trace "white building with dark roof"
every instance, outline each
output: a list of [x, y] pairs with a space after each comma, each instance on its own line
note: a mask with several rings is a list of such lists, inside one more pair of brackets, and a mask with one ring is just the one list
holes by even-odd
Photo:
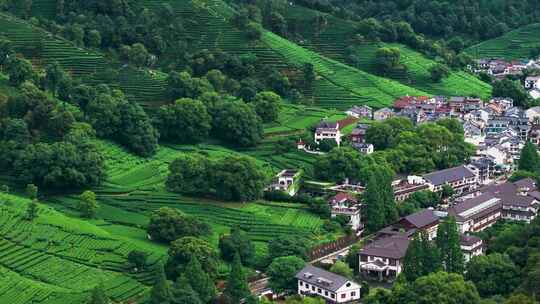
[[395, 235], [378, 239], [362, 248], [359, 253], [359, 268], [361, 273], [368, 276], [377, 276], [382, 281], [383, 279], [394, 280], [401, 273], [403, 265], [403, 260], [406, 254], [410, 241], [408, 236]]
[[352, 230], [357, 231], [361, 231], [364, 227], [361, 221], [361, 205], [358, 200], [355, 196], [349, 193], [341, 192], [330, 198], [328, 202], [330, 206], [331, 213], [331, 217], [333, 218], [341, 215], [347, 217]]
[[289, 169], [285, 169], [278, 173], [275, 177], [272, 184], [266, 190], [277, 191], [281, 191], [293, 196], [297, 193], [300, 187], [300, 182], [302, 171], [300, 170]]
[[461, 251], [463, 252], [464, 258], [466, 263], [470, 261], [473, 257], [481, 255], [484, 253], [484, 245], [482, 239], [476, 236], [468, 235], [461, 235], [460, 243]]
[[442, 170], [423, 175], [423, 179], [430, 185], [430, 189], [435, 192], [441, 191], [444, 185], [449, 185], [453, 188], [456, 193], [460, 193], [472, 190], [477, 186], [478, 182], [478, 178], [476, 174], [470, 169], [463, 165], [461, 166], [455, 167]]
[[460, 233], [464, 234], [468, 232], [479, 232], [493, 225], [502, 217], [501, 206], [501, 200], [492, 194], [490, 193], [485, 193], [478, 196], [470, 198], [460, 202], [457, 202], [448, 209], [448, 214], [455, 217]]
[[345, 277], [336, 274], [313, 266], [308, 264], [299, 272], [295, 276], [298, 280], [298, 294], [304, 296], [317, 296], [323, 298], [330, 303], [350, 303], [359, 301], [360, 298], [361, 286], [353, 281]]
[[328, 139], [335, 140], [338, 146], [341, 144], [341, 137], [342, 135], [340, 129], [339, 122], [334, 122], [322, 121], [317, 125], [314, 137], [314, 139], [317, 144], [323, 140]]

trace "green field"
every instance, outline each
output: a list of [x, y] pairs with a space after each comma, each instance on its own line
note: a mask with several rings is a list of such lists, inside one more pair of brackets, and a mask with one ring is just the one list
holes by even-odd
[[[0, 13], [0, 35], [5, 37], [12, 41], [16, 50], [32, 61], [35, 66], [42, 68], [51, 63], [57, 62], [73, 76], [87, 77], [93, 82], [102, 81], [103, 73], [107, 67], [116, 66], [101, 54], [95, 51], [77, 47], [73, 43], [62, 38], [51, 34], [22, 20]], [[118, 65], [119, 71], [118, 79], [109, 85], [121, 88], [129, 99], [144, 104], [159, 104], [164, 100], [166, 79], [167, 75], [163, 73], [145, 70], [139, 70], [131, 68], [120, 68]], [[45, 5], [45, 0], [40, 2]]]
[[[491, 93], [491, 86], [481, 81], [472, 75], [461, 71], [452, 71], [448, 78], [439, 83], [432, 83], [428, 69], [436, 63], [422, 54], [406, 46], [400, 44], [376, 43], [359, 43], [354, 41], [357, 26], [354, 22], [337, 18], [329, 14], [323, 13], [297, 5], [292, 5], [283, 12], [290, 23], [301, 25], [297, 27], [303, 38], [301, 45], [330, 58], [340, 61], [345, 63], [346, 50], [349, 46], [353, 46], [356, 54], [361, 60], [359, 68], [363, 71], [373, 74], [378, 73], [374, 67], [376, 50], [381, 47], [398, 47], [401, 51], [401, 61], [407, 68], [408, 72], [389, 75], [387, 76], [405, 85], [426, 92], [431, 95], [438, 95], [479, 96], [485, 98], [489, 97]], [[316, 18], [322, 15], [326, 16], [326, 24], [316, 26]]]
[[38, 218], [32, 222], [24, 220], [24, 213], [29, 200], [17, 196], [0, 193], [0, 285], [0, 303], [83, 303], [92, 288], [102, 283], [107, 286], [106, 293], [117, 302], [144, 296], [154, 278], [150, 267], [163, 258], [163, 252], [147, 251], [149, 255], [149, 269], [135, 274], [128, 273], [127, 254], [134, 249], [141, 250], [146, 249], [131, 242], [118, 238], [103, 229], [88, 222], [68, 217], [40, 203]]
[[530, 55], [530, 50], [532, 47], [540, 45], [540, 23], [537, 23], [523, 27], [507, 33], [500, 37], [486, 41], [470, 47], [466, 51], [467, 53], [476, 58], [499, 58], [511, 60], [520, 59], [528, 59]]

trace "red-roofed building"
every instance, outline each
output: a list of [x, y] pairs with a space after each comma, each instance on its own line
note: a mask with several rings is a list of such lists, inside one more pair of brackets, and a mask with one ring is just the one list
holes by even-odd
[[358, 200], [355, 196], [349, 193], [341, 192], [330, 198], [328, 202], [331, 208], [331, 217], [337, 217], [338, 215], [345, 216], [349, 218], [349, 225], [356, 231], [361, 232], [363, 225], [361, 222], [361, 205]]

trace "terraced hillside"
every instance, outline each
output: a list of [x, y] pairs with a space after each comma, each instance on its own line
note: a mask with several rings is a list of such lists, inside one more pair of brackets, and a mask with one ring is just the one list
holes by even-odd
[[532, 47], [540, 45], [540, 23], [537, 23], [523, 27], [505, 34], [500, 37], [486, 41], [470, 47], [465, 51], [475, 58], [502, 58], [511, 60], [518, 59], [528, 59]]
[[[100, 53], [90, 50], [78, 47], [71, 42], [49, 33], [40, 28], [31, 25], [25, 21], [8, 15], [0, 13], [0, 36], [4, 36], [13, 42], [16, 50], [31, 60], [36, 66], [43, 67], [53, 62], [57, 62], [66, 70], [74, 76], [85, 76], [95, 81], [102, 81], [102, 75], [112, 63]], [[131, 100], [145, 104], [159, 103], [164, 100], [166, 74], [152, 71], [145, 71], [119, 67], [119, 75], [117, 81], [111, 84], [119, 86]], [[42, 2], [45, 7], [47, 2], [44, 0]]]
[[[422, 54], [406, 46], [400, 44], [374, 43], [360, 43], [355, 41], [356, 29], [357, 24], [351, 21], [341, 19], [334, 16], [297, 5], [290, 5], [284, 12], [288, 22], [294, 24], [299, 34], [304, 38], [301, 45], [309, 49], [344, 63], [347, 55], [347, 48], [352, 46], [356, 54], [361, 61], [359, 68], [364, 71], [373, 74], [377, 74], [374, 66], [376, 49], [380, 47], [398, 47], [401, 51], [401, 61], [407, 68], [407, 73], [398, 73], [387, 76], [398, 81], [403, 84], [434, 95], [476, 95], [486, 98], [491, 94], [491, 86], [481, 81], [472, 75], [461, 71], [453, 71], [448, 78], [439, 83], [433, 83], [430, 78], [429, 68], [437, 63]], [[324, 18], [324, 22], [319, 21]]]
[[[85, 221], [70, 218], [44, 205], [40, 205], [37, 219], [32, 222], [27, 221], [24, 217], [29, 200], [0, 192], [0, 303], [84, 303], [88, 297], [90, 290], [103, 282], [106, 287], [106, 292], [114, 301], [124, 301], [139, 298], [148, 292], [148, 286], [153, 280], [153, 275], [149, 268], [136, 274], [128, 273], [127, 255], [131, 251], [145, 249], [113, 236], [104, 230]], [[148, 251], [150, 266], [163, 258], [163, 254]]]
[[188, 30], [186, 38], [196, 46], [211, 49], [219, 48], [237, 54], [253, 53], [264, 63], [274, 66], [282, 70], [298, 69], [305, 63], [313, 63], [319, 76], [312, 88], [303, 93], [313, 98], [316, 105], [328, 108], [344, 109], [353, 104], [369, 104], [375, 107], [381, 107], [389, 104], [397, 97], [405, 95], [419, 95], [427, 93], [420, 90], [414, 89], [394, 81], [375, 76], [353, 68], [296, 45], [269, 32], [265, 32], [261, 43], [255, 43], [249, 42], [242, 32], [235, 28], [228, 19], [235, 12], [221, 0], [192, 1], [185, 1], [143, 0], [142, 4], [151, 8], [156, 8], [163, 3], [169, 3], [175, 8], [176, 12], [189, 22]]

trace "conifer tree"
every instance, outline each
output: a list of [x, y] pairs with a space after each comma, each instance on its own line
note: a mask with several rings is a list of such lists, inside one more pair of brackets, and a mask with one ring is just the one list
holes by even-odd
[[537, 173], [540, 169], [540, 158], [537, 151], [536, 147], [532, 142], [527, 142], [523, 148], [521, 152], [519, 161], [518, 166], [518, 170], [532, 172]]
[[375, 232], [384, 226], [385, 219], [384, 218], [384, 209], [381, 203], [378, 184], [374, 175], [370, 175], [367, 182], [366, 189], [363, 195], [366, 203], [366, 218], [369, 218], [369, 221], [367, 221], [366, 226], [367, 230], [371, 232]]
[[216, 289], [214, 284], [211, 278], [207, 273], [203, 271], [202, 267], [199, 261], [196, 257], [192, 256], [190, 260], [185, 269], [185, 275], [194, 291], [199, 295], [199, 297], [203, 303], [208, 303], [215, 297], [216, 293]]
[[33, 199], [27, 206], [26, 212], [25, 216], [28, 221], [33, 221], [38, 215], [38, 204], [36, 199]]
[[240, 300], [250, 295], [250, 293], [247, 282], [246, 277], [242, 268], [240, 257], [238, 253], [236, 253], [233, 262], [226, 288], [224, 292], [225, 295], [232, 300], [233, 303], [240, 303]]
[[172, 299], [171, 303], [178, 304], [203, 304], [199, 296], [196, 291], [194, 291], [188, 280], [185, 275], [181, 275], [183, 276], [179, 277], [174, 285], [172, 292]]
[[392, 179], [391, 172], [388, 168], [381, 166], [373, 166], [370, 171], [363, 198], [367, 205], [366, 213], [369, 220], [367, 223], [367, 228], [369, 232], [374, 232], [380, 229], [386, 225], [395, 221], [398, 217], [397, 209], [395, 204], [391, 182]]
[[170, 284], [167, 280], [165, 274], [163, 264], [159, 263], [156, 268], [156, 276], [154, 284], [152, 290], [151, 289], [150, 302], [152, 304], [170, 304], [171, 295]]
[[456, 221], [454, 217], [449, 217], [447, 220], [440, 223], [438, 228], [436, 242], [437, 247], [441, 255], [442, 264], [446, 272], [450, 272], [462, 274], [464, 270], [464, 258], [460, 244], [460, 237]]
[[421, 263], [422, 255], [422, 249], [421, 242], [420, 238], [416, 237], [410, 241], [406, 254], [404, 258], [403, 267], [403, 275], [408, 282], [413, 282], [422, 275], [422, 267]]

